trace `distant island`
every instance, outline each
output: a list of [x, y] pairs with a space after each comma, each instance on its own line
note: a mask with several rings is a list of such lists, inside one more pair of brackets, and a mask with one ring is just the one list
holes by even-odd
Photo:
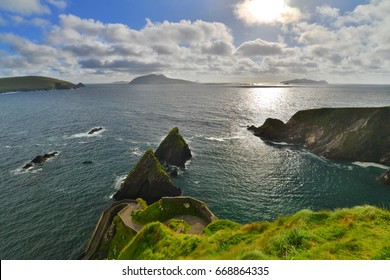
[[40, 76], [23, 76], [19, 77], [0, 78], [0, 93], [12, 92], [25, 91], [52, 90], [76, 89], [77, 88], [85, 87], [85, 85], [81, 83], [77, 84], [74, 84], [70, 82], [53, 78]]
[[310, 84], [327, 85], [328, 83], [328, 82], [324, 80], [317, 81], [308, 79], [292, 79], [294, 80], [290, 80], [281, 82], [283, 84]]
[[173, 79], [169, 78], [162, 74], [158, 75], [154, 74], [150, 74], [150, 75], [141, 76], [136, 78], [132, 80], [129, 84], [134, 85], [148, 85], [157, 84], [195, 84], [195, 82], [179, 79]]

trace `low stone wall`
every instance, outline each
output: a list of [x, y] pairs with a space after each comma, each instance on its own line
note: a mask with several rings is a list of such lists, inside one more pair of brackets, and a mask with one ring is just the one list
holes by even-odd
[[192, 205], [199, 211], [200, 217], [204, 219], [207, 223], [211, 223], [217, 219], [216, 217], [207, 206], [204, 202], [195, 199], [190, 197], [164, 197], [160, 200], [168, 202], [182, 203], [183, 204], [187, 203]]

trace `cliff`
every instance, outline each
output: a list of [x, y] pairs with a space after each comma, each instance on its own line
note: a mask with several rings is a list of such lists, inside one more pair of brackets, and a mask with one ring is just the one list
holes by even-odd
[[173, 182], [162, 166], [159, 161], [155, 156], [152, 150], [148, 150], [142, 157], [133, 169], [130, 171], [121, 187], [114, 196], [115, 200], [128, 199], [134, 199], [141, 198], [150, 203], [157, 201], [165, 196], [179, 196], [181, 193], [180, 189], [176, 188]]
[[172, 165], [185, 168], [185, 162], [190, 159], [192, 155], [187, 143], [186, 143], [184, 139], [179, 133], [179, 129], [175, 126], [169, 133], [161, 143], [155, 152], [155, 156], [164, 164]]
[[50, 90], [54, 90], [73, 89], [86, 86], [81, 83], [77, 85], [66, 81], [47, 77], [35, 76], [25, 76], [23, 77], [0, 78], [0, 93], [22, 91], [27, 91]]
[[247, 128], [253, 131], [255, 135], [265, 140], [303, 145], [315, 154], [336, 160], [357, 161], [373, 162], [390, 165], [390, 107], [385, 107], [381, 108], [328, 108], [299, 111], [285, 124], [282, 121], [274, 119], [267, 119], [263, 125], [257, 128], [253, 126]]
[[177, 79], [172, 79], [167, 77], [163, 75], [149, 74], [151, 75], [141, 76], [136, 78], [132, 80], [129, 84], [133, 85], [137, 85], [156, 84], [193, 84], [195, 83], [187, 80]]

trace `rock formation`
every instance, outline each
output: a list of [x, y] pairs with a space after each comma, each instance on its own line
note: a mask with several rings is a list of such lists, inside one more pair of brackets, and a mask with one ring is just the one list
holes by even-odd
[[387, 170], [387, 171], [377, 178], [379, 182], [389, 185], [390, 185], [390, 169]]
[[104, 129], [101, 127], [97, 127], [92, 129], [87, 133], [90, 135], [91, 135]]
[[166, 137], [161, 143], [155, 152], [155, 156], [164, 164], [172, 165], [184, 168], [185, 166], [185, 162], [192, 157], [191, 152], [187, 144], [183, 138], [179, 133], [179, 129], [175, 126], [169, 133]]
[[196, 83], [187, 80], [177, 79], [172, 79], [160, 74], [161, 75], [151, 74], [149, 75], [141, 76], [136, 78], [132, 80], [129, 84], [134, 85], [139, 85], [158, 84], [194, 84]]
[[53, 152], [51, 153], [47, 153], [43, 155], [39, 155], [34, 158], [31, 162], [26, 164], [22, 169], [27, 169], [31, 167], [35, 164], [42, 164], [47, 160], [58, 155], [58, 152]]
[[153, 203], [165, 196], [171, 197], [181, 195], [181, 190], [175, 187], [173, 182], [160, 163], [154, 154], [152, 150], [148, 150], [142, 157], [134, 168], [130, 172], [119, 190], [113, 197], [118, 200], [125, 199], [134, 199], [141, 198], [149, 203]]
[[329, 108], [306, 110], [297, 112], [285, 125], [281, 120], [267, 119], [263, 125], [257, 128], [253, 126], [247, 128], [253, 131], [255, 135], [260, 137], [265, 140], [303, 145], [316, 154], [331, 159], [337, 160], [360, 161], [373, 162], [390, 165], [390, 107], [384, 107], [380, 108]]

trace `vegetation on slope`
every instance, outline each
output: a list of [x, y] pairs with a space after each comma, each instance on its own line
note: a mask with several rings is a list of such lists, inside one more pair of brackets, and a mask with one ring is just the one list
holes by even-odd
[[25, 76], [23, 77], [0, 78], [0, 93], [18, 91], [28, 91], [43, 90], [66, 89], [72, 89], [78, 87], [74, 84], [66, 81], [47, 77], [35, 76]]
[[172, 79], [160, 74], [161, 75], [151, 74], [149, 75], [141, 76], [134, 79], [129, 83], [133, 85], [152, 84], [193, 84], [195, 83], [190, 81], [179, 79]]
[[134, 238], [129, 239], [129, 242], [117, 256], [121, 259], [304, 259], [390, 259], [390, 212], [385, 210], [370, 206], [359, 206], [351, 209], [343, 209], [332, 211], [326, 211], [314, 212], [310, 210], [303, 210], [293, 215], [279, 218], [273, 222], [261, 222], [243, 225], [226, 220], [218, 220], [208, 225], [202, 235], [189, 235], [177, 233], [159, 222], [148, 223]]

